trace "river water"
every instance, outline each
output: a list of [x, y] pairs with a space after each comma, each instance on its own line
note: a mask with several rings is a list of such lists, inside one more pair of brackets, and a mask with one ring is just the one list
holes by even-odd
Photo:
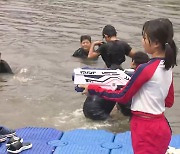
[[[100, 68], [104, 67], [104, 63], [100, 57], [97, 61], [83, 60], [70, 56], [79, 46], [79, 39], [80, 35], [87, 34], [91, 35], [93, 41], [101, 38], [101, 32], [103, 27], [107, 24], [111, 24], [116, 27], [119, 39], [125, 40], [136, 50], [143, 50], [141, 43], [141, 32], [143, 23], [147, 20], [159, 17], [164, 17], [168, 18], [173, 22], [175, 34], [174, 38], [178, 47], [180, 47], [180, 0], [123, 0], [88, 0], [90, 1], [79, 0], [0, 0], [0, 50], [3, 59], [7, 61], [15, 74], [14, 76], [4, 75], [0, 75], [0, 124], [13, 129], [29, 126], [44, 127], [50, 127], [59, 129], [64, 131], [79, 128], [100, 129], [104, 129], [115, 132], [120, 132], [129, 130], [128, 118], [123, 116], [115, 109], [112, 113], [112, 118], [106, 121], [95, 122], [85, 118], [82, 111], [83, 102], [86, 98], [79, 93], [75, 92], [73, 83], [71, 79], [72, 73], [74, 68], [87, 66]], [[175, 104], [171, 109], [167, 109], [165, 113], [172, 127], [173, 134], [180, 134], [180, 64], [174, 68], [175, 98]], [[124, 63], [124, 67], [129, 67], [130, 58]], [[178, 55], [178, 63], [180, 60], [180, 55]]]

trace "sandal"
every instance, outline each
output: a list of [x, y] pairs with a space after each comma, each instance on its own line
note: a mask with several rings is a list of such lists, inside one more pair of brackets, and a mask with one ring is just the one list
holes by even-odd
[[32, 143], [26, 142], [28, 143], [22, 143], [19, 141], [15, 142], [14, 144], [10, 144], [10, 145], [7, 149], [8, 152], [13, 153], [19, 153], [23, 151], [24, 150], [30, 149], [32, 147]]

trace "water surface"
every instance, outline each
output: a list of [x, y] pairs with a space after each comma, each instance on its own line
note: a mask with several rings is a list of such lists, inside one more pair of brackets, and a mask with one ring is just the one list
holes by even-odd
[[[100, 0], [98, 1], [92, 0], [87, 1], [81, 0], [14, 0], [0, 0], [0, 50], [3, 59], [9, 63], [15, 73], [15, 76], [0, 75], [0, 102], [1, 106], [0, 110], [1, 124], [11, 128], [19, 128], [27, 126], [51, 127], [63, 130], [69, 130], [77, 128], [83, 128], [104, 129], [116, 132], [120, 132], [129, 130], [128, 118], [123, 116], [115, 109], [112, 113], [112, 118], [103, 122], [95, 122], [85, 118], [82, 112], [82, 108], [85, 96], [75, 92], [73, 83], [70, 79], [74, 68], [87, 66], [101, 68], [105, 66], [101, 58], [96, 61], [83, 60], [71, 57], [72, 53], [79, 47], [79, 39], [80, 35], [87, 34], [91, 35], [93, 40], [101, 39], [101, 32], [103, 27], [107, 24], [111, 24], [115, 26], [117, 30], [119, 39], [125, 40], [136, 50], [143, 50], [141, 43], [141, 32], [143, 23], [147, 20], [159, 17], [165, 17], [170, 18], [174, 25], [175, 36], [174, 39], [180, 48], [180, 0], [141, 0], [137, 1], [133, 0]], [[174, 78], [175, 88], [175, 105], [170, 109], [165, 110], [167, 117], [172, 127], [174, 135], [180, 133], [180, 122], [179, 118], [180, 114], [180, 65], [174, 69], [175, 80]], [[123, 67], [129, 67], [129, 58]], [[180, 55], [178, 55], [178, 63], [180, 59]]]

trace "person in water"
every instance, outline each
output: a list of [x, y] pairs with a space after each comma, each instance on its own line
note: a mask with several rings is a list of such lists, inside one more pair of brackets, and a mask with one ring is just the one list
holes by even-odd
[[[131, 115], [131, 111], [130, 108], [131, 102], [125, 105], [123, 104], [116, 104], [116, 103], [116, 102], [109, 101], [99, 97], [100, 96], [93, 95], [95, 96], [88, 95], [83, 105], [83, 112], [85, 116], [86, 117], [93, 120], [106, 120], [110, 115], [110, 114], [114, 107], [116, 105], [119, 110], [120, 110], [122, 114], [126, 116], [130, 116]], [[149, 61], [149, 57], [145, 52], [141, 52], [139, 51], [135, 53], [132, 59], [131, 65], [131, 69], [135, 69], [141, 64], [145, 63]], [[131, 72], [127, 72], [128, 75], [130, 73], [132, 76], [132, 70]]]
[[[150, 59], [147, 53], [139, 51], [137, 51], [134, 55], [131, 62], [130, 67], [130, 68], [134, 70], [134, 71], [129, 71], [129, 73], [127, 69], [127, 72], [125, 71], [129, 76], [132, 76], [139, 65], [142, 64], [147, 63]], [[130, 110], [131, 104], [131, 100], [130, 102], [126, 104], [122, 104], [118, 103], [116, 105], [117, 109], [119, 109], [124, 116], [131, 116], [131, 108]]]
[[165, 154], [168, 148], [171, 138], [172, 134], [171, 129], [166, 118], [164, 114], [166, 107], [171, 108], [174, 102], [174, 96], [173, 73], [173, 67], [178, 64], [176, 59], [177, 55], [177, 48], [173, 38], [174, 34], [172, 22], [168, 19], [164, 18], [159, 18], [157, 19], [149, 20], [144, 23], [142, 31], [142, 43], [145, 50], [152, 57], [148, 63], [142, 64], [137, 68], [134, 74], [126, 85], [122, 89], [114, 91], [105, 89], [100, 87], [101, 86], [91, 84], [87, 85], [80, 85], [85, 89], [83, 93], [88, 93], [91, 95], [97, 95], [105, 99], [118, 102], [118, 103], [125, 104], [129, 102], [132, 98], [131, 109], [132, 115], [130, 125], [132, 144], [133, 150], [135, 154], [149, 154], [147, 153]]
[[[101, 55], [101, 56], [107, 67], [107, 68], [116, 69], [122, 69], [121, 64], [126, 60], [126, 56], [133, 57], [134, 53], [135, 53], [132, 49], [129, 44], [124, 41], [118, 39], [117, 36], [116, 28], [111, 25], [107, 25], [103, 28], [102, 33], [103, 38], [106, 40], [106, 43], [101, 41], [96, 41], [92, 43], [89, 51], [88, 58], [96, 58]], [[96, 51], [95, 48], [96, 46], [100, 46], [99, 47]]]
[[87, 58], [88, 57], [89, 49], [90, 51], [91, 41], [91, 36], [87, 35], [82, 35], [80, 38], [80, 43], [81, 47], [74, 52], [72, 56], [75, 57], [83, 58]]
[[13, 74], [12, 70], [9, 65], [6, 61], [1, 59], [1, 52], [0, 55], [0, 73], [6, 73]]

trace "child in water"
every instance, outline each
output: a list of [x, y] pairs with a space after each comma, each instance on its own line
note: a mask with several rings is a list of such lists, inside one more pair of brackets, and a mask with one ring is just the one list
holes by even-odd
[[77, 50], [74, 52], [72, 56], [82, 58], [87, 58], [91, 45], [91, 37], [88, 35], [82, 35], [80, 38], [80, 43], [81, 47]]
[[172, 68], [177, 64], [176, 62], [177, 50], [176, 45], [173, 39], [174, 33], [172, 24], [170, 20], [165, 18], [159, 18], [157, 19], [151, 20], [144, 23], [142, 31], [142, 43], [144, 48], [146, 52], [152, 56], [152, 57], [148, 63], [142, 64], [137, 68], [134, 74], [129, 81], [126, 86], [119, 90], [114, 91], [105, 89], [100, 87], [101, 86], [91, 84], [87, 85], [80, 85], [85, 89], [83, 93], [88, 93], [91, 95], [97, 95], [105, 99], [115, 101], [119, 103], [126, 104], [132, 99], [131, 107], [132, 117], [130, 123], [131, 136], [132, 142], [133, 150], [135, 154], [148, 154], [152, 153], [159, 154], [165, 154], [168, 148], [171, 138], [172, 133], [169, 125], [165, 117], [164, 113], [166, 107], [171, 108], [174, 102], [174, 96], [173, 75]]
[[[131, 65], [131, 69], [132, 69], [136, 70], [139, 65], [142, 64], [147, 63], [150, 59], [147, 53], [139, 51], [135, 53], [132, 59]], [[118, 103], [116, 105], [117, 109], [119, 109], [124, 116], [131, 116], [131, 108], [130, 110], [131, 104], [131, 100], [130, 102], [126, 104], [122, 104]], [[132, 71], [127, 72], [125, 71], [127, 74], [131, 76], [135, 73]]]
[[[106, 120], [110, 115], [110, 114], [114, 107], [116, 103], [117, 102], [111, 102], [113, 101], [106, 100], [95, 95], [93, 96], [90, 95], [89, 97], [88, 95], [83, 105], [83, 112], [85, 116], [85, 117], [89, 118], [93, 120]], [[132, 69], [136, 69], [139, 65], [145, 63], [149, 61], [149, 57], [145, 52], [141, 52], [139, 51], [135, 53], [132, 59], [131, 66]], [[129, 103], [125, 105], [123, 104], [117, 104], [117, 108], [121, 111], [123, 115], [128, 116], [132, 115], [131, 114], [130, 108], [131, 102], [129, 102]], [[131, 72], [127, 73], [127, 74], [131, 73], [132, 75], [132, 70]]]

